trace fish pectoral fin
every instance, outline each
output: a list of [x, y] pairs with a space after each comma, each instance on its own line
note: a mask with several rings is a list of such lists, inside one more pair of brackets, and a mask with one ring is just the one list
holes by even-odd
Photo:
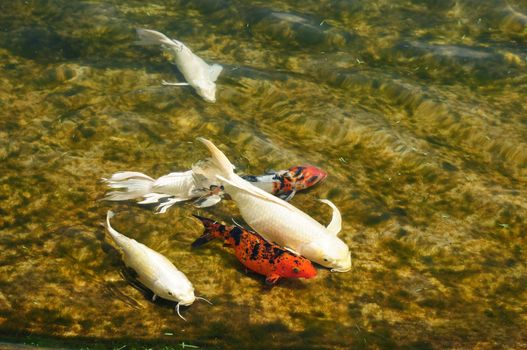
[[191, 84], [184, 82], [178, 82], [176, 83], [172, 82], [168, 82], [164, 80], [163, 79], [161, 84], [164, 86], [188, 86]]
[[212, 195], [208, 196], [204, 196], [198, 199], [194, 202], [194, 206], [198, 208], [203, 208], [213, 206], [219, 202], [221, 201], [221, 196], [217, 195]]
[[219, 76], [223, 69], [223, 68], [221, 65], [217, 64], [212, 64], [214, 65], [209, 66], [209, 76], [211, 81], [214, 82], [218, 79], [218, 75]]
[[190, 198], [184, 198], [170, 197], [168, 200], [161, 203], [156, 207], [156, 213], [160, 214], [164, 214], [170, 207], [179, 202], [185, 201], [189, 199]]
[[266, 277], [265, 282], [268, 285], [274, 285], [280, 278], [280, 276], [275, 274], [274, 274]]
[[157, 295], [155, 294], [153, 294], [152, 299], [151, 298], [152, 302], [155, 302], [157, 298]]
[[139, 204], [149, 204], [158, 203], [163, 199], [172, 197], [172, 195], [152, 192], [153, 193], [148, 193], [142, 196], [145, 198], [141, 201], [137, 203]]
[[287, 202], [291, 200], [294, 196], [296, 193], [296, 189], [294, 189], [290, 191], [284, 193], [279, 196], [280, 198]]
[[340, 212], [338, 208], [330, 201], [326, 199], [319, 199], [319, 201], [328, 205], [332, 208], [333, 212], [332, 215], [332, 219], [331, 221], [326, 228], [331, 234], [338, 235], [338, 234], [341, 230], [342, 224], [342, 220]]

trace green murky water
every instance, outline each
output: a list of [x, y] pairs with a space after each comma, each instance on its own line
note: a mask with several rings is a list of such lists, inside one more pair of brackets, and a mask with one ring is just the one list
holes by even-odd
[[[521, 0], [281, 1], [196, 0], [192, 1], [13, 1], [0, 2], [0, 338], [6, 341], [95, 348], [182, 348], [182, 342], [203, 348], [392, 349], [527, 349], [527, 243], [527, 3]], [[189, 245], [201, 232], [191, 204], [177, 206], [162, 216], [130, 203], [120, 204], [100, 202], [105, 190], [99, 179], [120, 170], [136, 170], [155, 176], [186, 169], [208, 153], [195, 139], [201, 135], [214, 141], [245, 174], [310, 162], [331, 174], [325, 183], [292, 199], [292, 203], [326, 224], [332, 214], [315, 198], [329, 198], [341, 209], [344, 220], [342, 238], [352, 249], [353, 271], [339, 274], [320, 269], [316, 280], [284, 281], [272, 289], [264, 288], [261, 277], [245, 272], [228, 249], [217, 243], [192, 252]], [[166, 255], [192, 280], [198, 294], [213, 300], [214, 306], [198, 302], [183, 311], [189, 322], [182, 322], [169, 303], [153, 302], [124, 278], [123, 262], [105, 237], [102, 221], [108, 208], [119, 212], [113, 223], [117, 229]], [[134, 46], [136, 27], [154, 28], [188, 44], [202, 58], [225, 65], [218, 82], [217, 104], [207, 104], [190, 89], [160, 86], [161, 80], [176, 81], [179, 73], [158, 50]], [[218, 218], [240, 217], [234, 203], [226, 201], [202, 214]]]

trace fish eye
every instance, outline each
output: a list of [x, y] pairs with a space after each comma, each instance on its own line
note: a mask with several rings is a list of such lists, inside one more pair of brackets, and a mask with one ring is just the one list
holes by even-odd
[[169, 294], [167, 295], [173, 296], [173, 295], [170, 291], [166, 292]]
[[295, 267], [292, 269], [294, 273], [299, 273], [300, 272], [299, 268]]
[[326, 262], [330, 261], [326, 258], [322, 259]]

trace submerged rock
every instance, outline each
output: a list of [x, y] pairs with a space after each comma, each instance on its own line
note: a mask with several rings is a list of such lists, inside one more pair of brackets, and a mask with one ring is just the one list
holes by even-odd
[[500, 24], [501, 29], [507, 33], [509, 33], [511, 36], [524, 42], [527, 41], [527, 14], [515, 9], [508, 3], [503, 13], [504, 15], [502, 20]]
[[491, 49], [483, 47], [475, 47], [463, 45], [452, 45], [438, 44], [422, 41], [411, 41], [399, 43], [391, 49], [383, 51], [383, 56], [386, 60], [401, 63], [411, 64], [413, 69], [417, 70], [419, 75], [426, 77], [432, 77], [437, 78], [443, 81], [451, 81], [455, 79], [459, 79], [461, 74], [465, 78], [473, 78], [479, 81], [486, 81], [507, 76], [510, 69], [514, 67], [507, 61], [503, 55]]
[[61, 60], [79, 58], [81, 50], [75, 41], [60, 34], [46, 27], [35, 26], [33, 27], [23, 27], [9, 34], [10, 40], [3, 40], [7, 45], [15, 54], [29, 59], [46, 60]]
[[342, 47], [352, 40], [352, 35], [348, 32], [332, 27], [322, 18], [315, 18], [300, 14], [289, 12], [281, 12], [266, 8], [259, 8], [250, 11], [247, 16], [247, 20], [251, 27], [253, 32], [264, 37], [276, 40], [287, 46], [293, 45], [299, 47], [321, 45], [327, 47]]

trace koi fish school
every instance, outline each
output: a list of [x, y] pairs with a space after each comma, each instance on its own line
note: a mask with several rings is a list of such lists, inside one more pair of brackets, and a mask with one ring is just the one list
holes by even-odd
[[[234, 201], [247, 225], [251, 227], [254, 231], [236, 225], [230, 226], [195, 215], [204, 225], [204, 233], [191, 244], [194, 249], [214, 239], [220, 239], [234, 250], [234, 255], [247, 269], [264, 276], [266, 284], [273, 285], [281, 279], [314, 278], [317, 274], [313, 262], [337, 272], [346, 272], [352, 268], [350, 248], [338, 236], [342, 228], [342, 219], [338, 208], [327, 199], [319, 199], [332, 209], [332, 220], [325, 226], [288, 202], [299, 192], [326, 180], [327, 172], [312, 165], [303, 165], [258, 176], [250, 175], [240, 176], [234, 172], [235, 167], [221, 150], [207, 139], [198, 138], [210, 152], [211, 158], [195, 163], [190, 170], [170, 173], [156, 179], [140, 172], [124, 171], [115, 173], [104, 181], [110, 190], [103, 199], [110, 201], [138, 200], [140, 205], [156, 205], [156, 212], [163, 213], [177, 203], [193, 200], [194, 207], [204, 208], [215, 205], [225, 197]], [[196, 300], [210, 301], [195, 294], [193, 285], [183, 272], [179, 271], [169, 259], [143, 244], [116, 231], [109, 222], [114, 213], [108, 210], [106, 220], [107, 231], [121, 252], [124, 263], [137, 273], [137, 281], [153, 292], [152, 302], [158, 297], [176, 302], [175, 311], [183, 319], [179, 306], [190, 306]], [[170, 54], [186, 82], [162, 83], [171, 86], [191, 86], [205, 102], [216, 103], [216, 81], [224, 68], [219, 64], [208, 64], [183, 43], [155, 30], [137, 29], [138, 45], [158, 46]]]

